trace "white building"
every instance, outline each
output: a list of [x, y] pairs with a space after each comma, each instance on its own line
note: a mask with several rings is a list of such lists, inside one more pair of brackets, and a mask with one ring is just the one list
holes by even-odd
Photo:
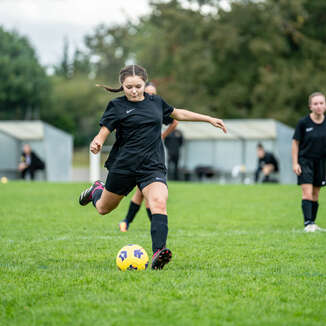
[[71, 177], [73, 146], [73, 137], [69, 134], [61, 130], [41, 121], [0, 121], [0, 177], [4, 176], [10, 179], [19, 179], [19, 173], [17, 169], [21, 156], [23, 144], [28, 143], [32, 149], [44, 162], [46, 166], [45, 170], [36, 175], [36, 179], [44, 179], [48, 181], [70, 181]]
[[215, 128], [209, 124], [205, 123], [189, 122], [179, 122], [178, 129], [182, 131], [184, 138], [184, 144], [181, 150], [181, 158], [179, 166], [187, 171], [193, 172], [199, 166], [211, 166], [216, 172], [217, 180], [224, 182], [253, 182], [253, 175], [257, 165], [257, 160], [256, 147], [259, 142], [264, 146], [265, 150], [273, 153], [279, 161], [279, 167], [280, 171], [277, 177], [281, 183], [290, 184], [296, 182], [296, 177], [292, 170], [291, 151], [292, 138], [294, 130], [280, 122], [270, 119], [229, 119], [231, 120], [224, 120], [229, 132], [225, 134], [219, 129]]

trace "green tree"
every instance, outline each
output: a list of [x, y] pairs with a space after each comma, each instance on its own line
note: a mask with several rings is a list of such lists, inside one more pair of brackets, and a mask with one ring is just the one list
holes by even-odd
[[51, 108], [43, 118], [47, 122], [64, 130], [70, 133], [74, 136], [74, 141], [76, 146], [81, 146], [89, 143], [89, 141], [95, 134], [98, 129], [98, 122], [105, 109], [106, 104], [113, 97], [108, 93], [95, 87], [95, 82], [81, 74], [68, 80], [64, 77], [60, 76], [53, 76], [52, 79], [53, 90], [51, 98]]
[[9, 32], [0, 27], [0, 119], [13, 119], [38, 118], [42, 111], [46, 109], [50, 92], [50, 83], [44, 69], [39, 63], [34, 50], [27, 39], [21, 36], [15, 31]]
[[118, 25], [106, 27], [105, 25], [100, 25], [95, 29], [94, 33], [85, 37], [85, 44], [87, 48], [87, 53], [92, 66], [92, 71], [97, 80], [103, 82], [118, 83], [118, 77], [120, 69], [130, 60], [132, 56], [130, 50], [129, 40], [132, 32], [130, 23], [126, 23], [125, 25]]
[[93, 87], [94, 82], [109, 83], [113, 86], [118, 83], [117, 79], [120, 68], [129, 63], [136, 62], [147, 68], [151, 80], [155, 82], [159, 88], [159, 92], [168, 102], [177, 107], [184, 107], [225, 118], [275, 118], [293, 126], [300, 116], [307, 113], [307, 98], [310, 93], [317, 90], [326, 91], [326, 77], [323, 73], [326, 63], [326, 41], [321, 22], [326, 21], [326, 4], [321, 0], [269, 0], [261, 1], [239, 0], [230, 1], [230, 8], [223, 9], [219, 0], [175, 0], [165, 1], [157, 0], [151, 2], [152, 11], [137, 22], [111, 26], [99, 25], [95, 31], [85, 37], [86, 51], [76, 51], [72, 61], [73, 75], [68, 85], [61, 86], [62, 78], [55, 82], [55, 92], [60, 104], [52, 118], [58, 122], [57, 117], [61, 117], [60, 123], [73, 131], [81, 144], [98, 126], [78, 117], [103, 113], [103, 97]]
[[61, 76], [65, 78], [66, 79], [70, 79], [72, 76], [74, 72], [73, 70], [73, 66], [70, 59], [69, 58], [69, 42], [67, 38], [64, 38], [63, 52], [61, 60], [59, 64], [54, 66], [55, 70], [55, 74], [58, 76]]

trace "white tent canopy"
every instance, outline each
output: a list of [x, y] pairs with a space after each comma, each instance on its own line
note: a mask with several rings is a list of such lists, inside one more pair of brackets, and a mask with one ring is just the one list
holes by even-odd
[[24, 141], [35, 140], [39, 140], [43, 138], [44, 136], [44, 124], [40, 121], [0, 121], [0, 131], [17, 139]]
[[61, 130], [41, 121], [0, 121], [0, 146], [1, 150], [0, 161], [0, 175], [5, 176], [11, 179], [15, 179], [19, 177], [17, 168], [19, 163], [23, 144], [27, 142], [36, 153], [45, 163], [46, 167], [45, 171], [41, 171], [43, 175], [39, 178], [51, 181], [67, 181], [71, 180], [71, 171], [73, 147], [73, 139], [71, 135]]
[[276, 120], [268, 119], [250, 119], [236, 120], [226, 119], [224, 122], [229, 132], [225, 134], [220, 130], [207, 123], [201, 122], [179, 122], [178, 129], [181, 130], [185, 139], [193, 140], [198, 139], [227, 139], [231, 140], [238, 139], [252, 139], [256, 140], [271, 139], [277, 139], [277, 126], [278, 122]]
[[180, 166], [188, 171], [193, 171], [199, 166], [210, 166], [222, 175], [231, 175], [235, 169], [245, 171], [246, 177], [253, 179], [253, 174], [257, 166], [256, 147], [258, 143], [262, 143], [266, 150], [274, 153], [279, 161], [280, 169], [279, 178], [281, 183], [294, 183], [296, 179], [292, 171], [291, 152], [291, 146], [293, 129], [273, 119], [226, 119], [224, 122], [228, 130], [227, 134], [207, 123], [189, 122], [179, 122], [178, 129], [183, 133], [184, 139], [184, 144], [181, 150]]

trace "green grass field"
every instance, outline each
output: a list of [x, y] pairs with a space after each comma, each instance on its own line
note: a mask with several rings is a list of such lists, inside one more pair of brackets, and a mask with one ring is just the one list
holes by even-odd
[[[162, 271], [124, 272], [118, 271], [115, 264], [116, 255], [120, 248], [129, 243], [141, 244], [151, 255], [151, 245], [148, 220], [143, 207], [127, 233], [118, 232], [118, 221], [124, 217], [130, 197], [124, 200], [116, 211], [106, 216], [99, 216], [92, 206], [79, 207], [77, 199], [86, 184], [63, 184], [10, 182], [0, 186], [0, 325], [152, 325], [288, 325], [326, 325], [326, 233], [303, 233], [300, 205], [300, 188], [296, 186], [265, 185], [257, 186], [170, 183], [168, 208], [169, 214], [169, 233], [168, 246], [174, 253], [173, 261]], [[321, 191], [318, 225], [326, 228], [326, 192]]]

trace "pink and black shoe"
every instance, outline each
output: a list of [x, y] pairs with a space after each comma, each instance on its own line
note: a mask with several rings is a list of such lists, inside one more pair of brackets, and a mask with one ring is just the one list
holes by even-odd
[[158, 250], [155, 252], [152, 258], [152, 269], [155, 270], [162, 270], [166, 264], [168, 264], [172, 258], [172, 252], [167, 248], [163, 248], [165, 249]]
[[104, 184], [102, 181], [98, 180], [94, 182], [91, 187], [88, 188], [82, 192], [79, 198], [79, 201], [80, 205], [84, 206], [91, 202], [92, 200], [92, 196], [93, 192], [97, 189], [104, 189]]

